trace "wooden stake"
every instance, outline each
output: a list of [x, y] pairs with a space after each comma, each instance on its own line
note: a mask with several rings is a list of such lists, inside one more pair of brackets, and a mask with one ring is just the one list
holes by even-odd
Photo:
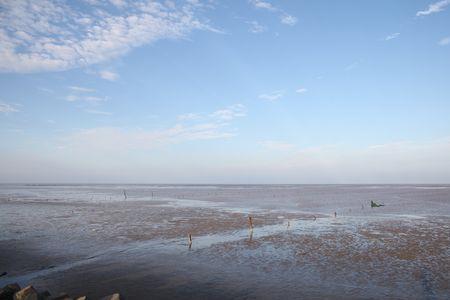
[[252, 217], [250, 216], [248, 216], [249, 228], [251, 230], [253, 230], [253, 226]]

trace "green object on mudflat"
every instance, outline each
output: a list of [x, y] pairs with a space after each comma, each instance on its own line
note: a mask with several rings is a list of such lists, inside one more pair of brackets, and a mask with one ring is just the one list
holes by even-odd
[[380, 207], [385, 205], [382, 204], [378, 204], [373, 201], [371, 201], [371, 205], [372, 209], [374, 207]]

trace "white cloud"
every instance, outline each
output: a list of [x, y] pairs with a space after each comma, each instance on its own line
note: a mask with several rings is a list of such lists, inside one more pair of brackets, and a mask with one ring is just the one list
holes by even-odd
[[249, 32], [257, 34], [257, 33], [261, 33], [266, 31], [267, 29], [266, 27], [260, 24], [256, 21], [246, 22], [250, 25]]
[[105, 111], [93, 110], [87, 109], [84, 111], [90, 114], [105, 115], [109, 116], [113, 114], [110, 112]]
[[71, 102], [79, 101], [83, 101], [93, 103], [95, 103], [107, 101], [107, 97], [102, 97], [91, 95], [89, 95], [89, 93], [93, 93], [97, 91], [95, 89], [78, 86], [70, 86], [68, 87], [72, 92], [72, 93], [66, 96], [64, 100]]
[[[236, 104], [209, 114], [204, 118], [194, 119], [198, 122], [186, 124], [179, 123], [165, 129], [152, 130], [134, 129], [128, 129], [113, 127], [104, 127], [81, 130], [64, 139], [64, 148], [71, 148], [80, 150], [87, 149], [96, 149], [104, 151], [143, 149], [150, 149], [170, 144], [176, 144], [188, 141], [230, 138], [236, 135], [236, 131], [229, 128], [231, 124], [227, 123], [235, 118], [245, 116], [244, 106], [240, 104]], [[89, 113], [105, 114], [105, 112], [90, 110], [85, 111]]]
[[218, 123], [222, 123], [226, 121], [230, 121], [236, 118], [246, 116], [246, 109], [244, 105], [240, 104], [235, 104], [224, 108], [220, 109], [208, 114], [192, 113], [188, 113], [177, 116], [177, 120], [181, 122], [188, 121], [197, 121]]
[[398, 33], [394, 33], [389, 35], [385, 37], [385, 41], [387, 41], [398, 38], [400, 34], [401, 33], [396, 32]]
[[73, 102], [79, 100], [80, 98], [81, 97], [71, 94], [69, 96], [68, 94], [65, 98], [65, 100], [69, 102]]
[[177, 118], [177, 120], [182, 121], [196, 120], [200, 118], [201, 118], [200, 114], [194, 113], [188, 113], [180, 115]]
[[265, 148], [269, 150], [283, 151], [292, 150], [296, 147], [292, 144], [286, 142], [280, 141], [267, 140], [265, 141], [261, 141], [260, 144], [261, 145]]
[[105, 70], [101, 70], [103, 71], [99, 71], [98, 74], [100, 77], [106, 80], [113, 81], [115, 81], [120, 77], [119, 74], [116, 73], [111, 71]]
[[360, 63], [360, 61], [356, 61], [348, 65], [344, 68], [345, 71], [349, 71], [354, 69], [358, 67]]
[[218, 110], [212, 113], [210, 116], [220, 121], [229, 121], [233, 119], [238, 117], [242, 117], [246, 116], [246, 110], [244, 105], [240, 104], [235, 104], [224, 109]]
[[203, 123], [189, 126], [178, 124], [166, 129], [160, 130], [147, 131], [140, 129], [136, 129], [130, 130], [112, 127], [104, 127], [82, 130], [68, 137], [65, 141], [65, 146], [82, 150], [87, 148], [100, 149], [107, 151], [141, 149], [150, 149], [170, 144], [175, 144], [188, 141], [227, 138], [234, 136], [235, 134], [231, 132], [220, 130], [222, 129], [218, 124], [212, 123]]
[[283, 14], [280, 18], [282, 23], [288, 25], [292, 26], [296, 24], [297, 22], [297, 18], [291, 15], [285, 14]]
[[265, 9], [271, 11], [276, 11], [279, 9], [277, 9], [270, 3], [265, 1], [259, 0], [249, 0], [250, 3], [255, 7], [261, 9]]
[[18, 112], [20, 111], [13, 105], [6, 103], [0, 102], [0, 113], [6, 113], [4, 114]]
[[46, 93], [51, 93], [51, 94], [55, 92], [51, 89], [43, 87], [38, 87], [37, 89]]
[[285, 12], [284, 10], [274, 6], [270, 3], [266, 1], [258, 0], [249, 0], [249, 3], [253, 6], [258, 9], [262, 9], [278, 14], [281, 22], [283, 24], [291, 26], [295, 25], [297, 22], [297, 18]]
[[307, 92], [307, 89], [305, 88], [300, 88], [296, 90], [296, 93], [302, 94]]
[[123, 8], [123, 7], [127, 6], [127, 2], [124, 0], [109, 0], [110, 2], [110, 3], [119, 8]]
[[87, 96], [82, 99], [89, 102], [102, 102], [107, 101], [107, 97], [103, 97], [91, 96]]
[[107, 101], [107, 97], [88, 96], [84, 96], [78, 95], [70, 94], [65, 97], [65, 99], [66, 101], [71, 102], [80, 101], [84, 101], [92, 103], [102, 102]]
[[275, 91], [271, 93], [267, 94], [260, 94], [258, 97], [261, 99], [271, 101], [276, 101], [282, 98], [284, 94], [284, 91], [278, 90], [280, 91]]
[[[37, 3], [31, 0], [6, 0], [0, 2], [0, 72], [13, 72], [26, 73], [44, 71], [55, 71], [87, 66], [107, 61], [123, 55], [134, 48], [163, 39], [177, 39], [185, 37], [194, 30], [204, 30], [219, 32], [208, 24], [208, 20], [201, 20], [200, 13], [204, 9], [201, 5], [188, 2], [179, 5], [167, 4], [170, 2], [128, 1], [125, 6], [119, 4], [125, 1], [113, 1], [115, 4], [127, 9], [110, 9], [114, 6], [106, 2], [99, 2], [95, 9], [81, 10], [79, 5], [71, 1], [59, 1], [41, 0]], [[106, 75], [107, 79], [113, 77]]]
[[97, 90], [89, 88], [88, 88], [77, 86], [69, 86], [68, 88], [72, 90], [72, 91], [86, 93], [94, 92]]
[[444, 38], [443, 38], [437, 43], [442, 46], [449, 45], [450, 43], [450, 37], [446, 37]]
[[418, 11], [416, 14], [416, 16], [424, 16], [439, 12], [445, 9], [445, 7], [449, 5], [450, 4], [450, 0], [444, 0], [440, 1], [430, 4], [426, 10]]

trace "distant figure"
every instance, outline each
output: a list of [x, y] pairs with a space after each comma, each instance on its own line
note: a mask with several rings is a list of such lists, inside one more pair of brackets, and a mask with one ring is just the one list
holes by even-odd
[[125, 190], [123, 190], [124, 197], [125, 201], [127, 199], [127, 195]]
[[188, 241], [189, 249], [191, 249], [192, 243], [192, 236], [190, 233], [188, 236]]
[[252, 230], [253, 230], [253, 226], [252, 217], [250, 216], [248, 216], [249, 229]]
[[290, 221], [288, 219], [287, 226], [288, 230], [290, 226]]
[[336, 218], [337, 217], [337, 213], [335, 211], [334, 213], [334, 217]]
[[373, 201], [371, 201], [371, 208], [384, 206], [384, 204], [378, 204]]

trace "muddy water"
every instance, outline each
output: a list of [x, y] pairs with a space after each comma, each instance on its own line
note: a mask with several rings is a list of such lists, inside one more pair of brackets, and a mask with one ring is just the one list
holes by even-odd
[[[448, 299], [450, 294], [450, 186], [167, 186], [128, 185], [62, 186], [23, 186], [5, 185], [0, 187], [0, 272], [7, 271], [8, 275], [0, 278], [0, 285], [14, 281], [48, 289], [54, 294], [65, 292], [75, 295], [86, 294], [95, 298], [119, 290], [130, 299], [200, 299], [247, 299], [300, 298], [369, 299], [380, 298], [403, 299]], [[376, 209], [370, 209], [370, 199], [387, 205]], [[253, 215], [254, 229], [248, 230], [247, 215]], [[191, 232], [194, 242], [189, 248], [187, 236]]]

